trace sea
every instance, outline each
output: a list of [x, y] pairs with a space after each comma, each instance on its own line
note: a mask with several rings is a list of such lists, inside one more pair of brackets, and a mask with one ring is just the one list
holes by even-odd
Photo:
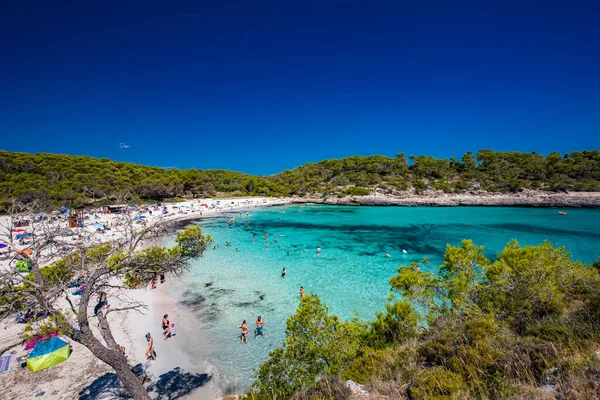
[[[238, 393], [247, 389], [253, 381], [255, 371], [285, 339], [285, 321], [297, 309], [300, 285], [308, 293], [315, 293], [329, 308], [330, 312], [346, 320], [357, 316], [365, 320], [373, 319], [377, 311], [382, 311], [390, 293], [389, 281], [401, 266], [428, 258], [430, 262], [420, 269], [438, 272], [447, 244], [459, 245], [463, 239], [472, 239], [475, 244], [484, 246], [486, 256], [493, 260], [512, 238], [524, 245], [536, 245], [546, 240], [558, 246], [565, 246], [575, 259], [587, 263], [595, 262], [600, 251], [600, 209], [515, 208], [497, 207], [392, 207], [305, 205], [289, 205], [266, 208], [254, 208], [194, 222], [213, 237], [217, 249], [211, 248], [193, 262], [189, 272], [171, 282], [176, 304], [176, 339], [185, 350], [192, 362], [208, 364], [213, 372], [218, 386], [224, 393]], [[245, 320], [250, 328], [249, 344], [241, 344], [239, 325]], [[259, 315], [265, 320], [264, 336], [254, 337], [255, 322]], [[282, 268], [288, 272], [282, 277]]]

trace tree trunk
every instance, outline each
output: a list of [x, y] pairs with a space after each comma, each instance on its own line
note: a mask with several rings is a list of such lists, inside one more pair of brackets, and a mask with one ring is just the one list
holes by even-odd
[[80, 330], [74, 332], [73, 338], [86, 347], [98, 358], [113, 368], [116, 374], [125, 387], [129, 394], [133, 396], [135, 400], [150, 400], [151, 398], [144, 387], [142, 382], [133, 372], [124, 355], [121, 354], [111, 332], [102, 310], [99, 310], [99, 317], [101, 325], [101, 334], [107, 342], [106, 348], [94, 335], [90, 328], [87, 310], [90, 299], [91, 289], [103, 271], [98, 271], [88, 280], [85, 290], [81, 297], [79, 307], [79, 313], [77, 317]]
[[93, 343], [82, 343], [97, 357], [112, 367], [119, 378], [129, 393], [136, 400], [148, 400], [151, 398], [142, 382], [133, 372], [127, 360], [119, 351], [108, 349], [94, 338]]

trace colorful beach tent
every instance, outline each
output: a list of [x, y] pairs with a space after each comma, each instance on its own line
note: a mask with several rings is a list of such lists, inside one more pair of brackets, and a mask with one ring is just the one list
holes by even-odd
[[27, 359], [27, 366], [32, 372], [36, 372], [58, 364], [68, 359], [70, 354], [70, 347], [68, 343], [58, 337], [54, 337], [37, 343], [34, 349], [29, 355]]
[[25, 343], [24, 351], [27, 351], [32, 349], [35, 348], [36, 344], [42, 341], [49, 339], [49, 338], [58, 336], [58, 332], [53, 332], [45, 336], [39, 335], [38, 335], [34, 337], [30, 340]]

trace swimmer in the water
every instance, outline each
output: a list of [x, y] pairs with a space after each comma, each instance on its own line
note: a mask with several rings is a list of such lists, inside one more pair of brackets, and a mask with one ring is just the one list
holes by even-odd
[[300, 297], [303, 297], [305, 292], [304, 293], [304, 289], [302, 285], [300, 288], [299, 295], [300, 293]]
[[317, 249], [317, 254], [321, 254], [321, 248], [319, 245]]
[[282, 270], [282, 277], [285, 277], [286, 273], [286, 269], [284, 267]]
[[390, 258], [391, 257], [389, 253], [386, 253], [385, 256], [386, 258]]
[[269, 242], [265, 242], [266, 249], [267, 248], [269, 247]]

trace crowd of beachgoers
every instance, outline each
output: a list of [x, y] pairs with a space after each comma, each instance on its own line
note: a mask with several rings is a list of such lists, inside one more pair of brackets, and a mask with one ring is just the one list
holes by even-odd
[[[243, 199], [196, 199], [177, 203], [134, 205], [114, 205], [84, 210], [62, 208], [50, 213], [34, 212], [30, 215], [20, 215], [16, 218], [9, 215], [0, 216], [0, 270], [15, 269], [23, 274], [29, 273], [28, 259], [37, 256], [33, 236], [42, 226], [51, 227], [58, 235], [57, 247], [52, 254], [38, 259], [47, 264], [80, 246], [94, 246], [124, 237], [133, 219], [134, 229], [141, 229], [146, 226], [163, 220], [176, 221], [222, 216], [241, 211], [250, 212], [252, 208], [290, 203], [288, 199], [247, 198]], [[173, 370], [184, 370], [190, 373], [210, 375], [210, 371], [202, 370], [187, 361], [187, 357], [176, 345], [169, 348], [166, 340], [154, 340], [148, 333], [154, 331], [162, 318], [163, 338], [169, 339], [173, 323], [168, 322], [168, 314], [175, 310], [175, 302], [171, 293], [169, 277], [160, 276], [160, 284], [155, 280], [147, 287], [128, 290], [128, 299], [146, 304], [148, 308], [144, 315], [134, 312], [111, 313], [109, 319], [115, 338], [128, 358], [131, 365], [142, 364], [148, 373], [156, 378]], [[29, 316], [25, 313], [3, 320], [0, 332], [0, 350], [14, 359], [0, 381], [1, 386], [13, 381], [14, 387], [8, 391], [16, 398], [31, 398], [43, 392], [50, 398], [69, 398], [95, 381], [99, 373], [107, 371], [107, 366], [93, 357], [86, 348], [66, 338], [74, 349], [69, 360], [49, 369], [53, 374], [42, 372], [31, 373], [22, 363], [31, 350], [31, 344], [14, 343], [19, 340]], [[215, 398], [219, 390], [209, 384], [199, 390], [204, 392], [203, 398]], [[78, 369], [89, 371], [88, 377], [75, 377], [68, 371]], [[78, 296], [82, 288], [72, 287], [72, 296]], [[161, 355], [160, 362], [152, 362], [156, 350]], [[25, 389], [22, 382], [30, 382]]]

